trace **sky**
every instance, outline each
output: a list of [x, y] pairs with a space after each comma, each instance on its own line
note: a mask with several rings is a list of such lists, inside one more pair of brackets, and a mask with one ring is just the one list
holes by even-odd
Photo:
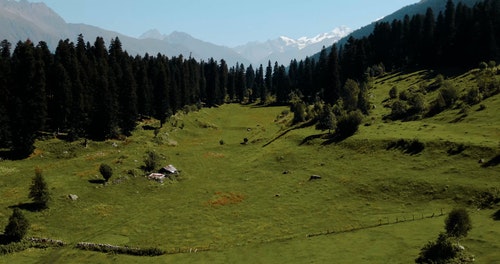
[[29, 0], [33, 2], [43, 2], [57, 13], [68, 23], [83, 23], [118, 32], [133, 37], [138, 37], [145, 32], [151, 29], [157, 29], [163, 34], [169, 34], [174, 31], [179, 31], [187, 33], [196, 38], [216, 44], [232, 47], [254, 41], [262, 42], [282, 36], [294, 38], [307, 37], [313, 37], [319, 34], [332, 31], [335, 27], [346, 26], [354, 30], [392, 13], [405, 6], [419, 2], [418, 0], [299, 0], [149, 0]]

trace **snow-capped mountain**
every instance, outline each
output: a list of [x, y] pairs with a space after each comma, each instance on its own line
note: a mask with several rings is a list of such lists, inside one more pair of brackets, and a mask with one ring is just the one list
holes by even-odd
[[169, 44], [186, 46], [191, 48], [196, 51], [210, 51], [214, 58], [218, 55], [223, 55], [222, 50], [225, 50], [225, 55], [234, 53], [233, 56], [240, 56], [245, 59], [238, 62], [248, 64], [250, 63], [256, 66], [261, 64], [267, 65], [269, 59], [273, 64], [276, 60], [279, 64], [288, 65], [292, 59], [302, 59], [309, 55], [313, 54], [320, 50], [324, 46], [328, 47], [353, 31], [349, 27], [343, 26], [334, 29], [330, 32], [319, 34], [313, 37], [302, 37], [297, 39], [281, 36], [275, 39], [264, 42], [250, 42], [244, 45], [238, 46], [229, 51], [230, 48], [219, 46], [198, 40], [182, 32], [174, 32], [168, 35], [162, 33], [156, 29], [152, 29], [142, 34], [139, 38], [143, 40], [150, 39], [163, 41]]
[[353, 31], [350, 28], [345, 26], [341, 26], [329, 32], [312, 37], [303, 37], [296, 39], [284, 36], [264, 42], [252, 42], [234, 48], [235, 51], [252, 62], [252, 64], [257, 65], [261, 64], [266, 65], [269, 60], [272, 62], [277, 61], [279, 64], [288, 65], [291, 60], [295, 59], [299, 60], [304, 58], [319, 51], [323, 46], [328, 47]]

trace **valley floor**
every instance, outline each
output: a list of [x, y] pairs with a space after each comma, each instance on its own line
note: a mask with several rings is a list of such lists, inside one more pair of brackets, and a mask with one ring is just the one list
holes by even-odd
[[[498, 195], [500, 184], [500, 166], [483, 167], [477, 160], [492, 161], [499, 153], [500, 123], [495, 111], [500, 105], [498, 96], [485, 101], [486, 111], [472, 111], [462, 122], [450, 123], [457, 113], [448, 112], [428, 119], [410, 122], [384, 122], [381, 117], [389, 111], [380, 106], [387, 94], [387, 86], [394, 82], [402, 83], [398, 76], [389, 76], [374, 83], [373, 99], [379, 106], [355, 135], [339, 143], [327, 144], [320, 138], [304, 141], [308, 136], [324, 133], [310, 128], [295, 129], [276, 139], [287, 127], [286, 107], [244, 106], [232, 104], [177, 116], [155, 136], [153, 131], [138, 129], [133, 136], [122, 141], [91, 142], [87, 149], [80, 142], [68, 143], [53, 139], [38, 143], [35, 155], [24, 161], [0, 161], [0, 226], [5, 226], [12, 206], [27, 202], [28, 188], [36, 167], [40, 167], [51, 189], [52, 199], [49, 209], [41, 212], [25, 212], [31, 223], [29, 236], [61, 239], [70, 245], [61, 248], [31, 249], [1, 257], [7, 263], [106, 263], [165, 262], [192, 263], [412, 263], [423, 246], [444, 230], [444, 217], [454, 207], [467, 207], [474, 225], [468, 237], [461, 242], [476, 258], [479, 263], [500, 263], [500, 225], [491, 216], [500, 208], [478, 209], [483, 193]], [[184, 253], [153, 257], [138, 257], [76, 250], [73, 245], [81, 241], [156, 248]], [[145, 153], [151, 150], [159, 154], [163, 165], [172, 164], [182, 171], [179, 178], [161, 183], [147, 180], [140, 169]], [[422, 141], [426, 147], [420, 153], [410, 154], [398, 149], [388, 149], [387, 145], [401, 139]], [[115, 172], [108, 185], [96, 184], [100, 163], [110, 164]], [[76, 202], [67, 198], [69, 194], [78, 194]], [[309, 180], [311, 175], [320, 175], [321, 179]], [[462, 145], [459, 151], [451, 151]]]

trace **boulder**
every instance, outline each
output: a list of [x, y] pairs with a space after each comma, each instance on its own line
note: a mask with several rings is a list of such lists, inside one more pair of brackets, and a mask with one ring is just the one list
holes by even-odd
[[79, 197], [75, 194], [70, 194], [69, 193], [68, 198], [74, 201], [76, 201]]

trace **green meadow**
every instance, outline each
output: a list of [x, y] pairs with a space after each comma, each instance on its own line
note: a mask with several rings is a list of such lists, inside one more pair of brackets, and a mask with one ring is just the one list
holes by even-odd
[[[143, 125], [159, 126], [159, 122], [151, 120], [142, 121], [130, 138], [101, 142], [89, 141], [86, 148], [82, 140], [70, 143], [53, 138], [37, 142], [35, 152], [30, 158], [19, 161], [0, 160], [0, 227], [5, 227], [14, 206], [28, 203], [29, 185], [37, 167], [41, 169], [51, 191], [49, 209], [38, 212], [23, 210], [30, 222], [29, 237], [45, 237], [64, 241], [68, 245], [58, 248], [32, 249], [1, 256], [1, 263], [331, 263], [413, 263], [421, 248], [443, 231], [446, 214], [455, 207], [467, 207], [474, 228], [461, 243], [468, 252], [475, 255], [477, 263], [500, 263], [500, 223], [491, 217], [500, 207], [481, 208], [481, 198], [484, 193], [500, 196], [500, 165], [484, 167], [478, 160], [491, 161], [500, 154], [500, 96], [493, 96], [470, 108], [465, 116], [460, 109], [451, 109], [431, 117], [409, 122], [383, 120], [392, 111], [384, 106], [390, 89], [395, 86], [401, 91], [413, 87], [432, 84], [435, 80], [434, 72], [418, 71], [409, 73], [394, 73], [374, 79], [369, 97], [374, 107], [355, 135], [340, 142], [331, 143], [320, 137], [325, 133], [312, 127], [289, 129], [292, 117], [288, 107], [229, 104], [185, 114], [177, 114], [155, 134], [153, 130], [142, 130]], [[74, 247], [79, 241], [145, 248], [154, 247], [169, 253], [156, 257], [141, 257], [79, 250]], [[172, 164], [182, 172], [176, 179], [159, 182], [148, 180], [141, 169], [146, 151], [154, 151], [161, 156], [161, 166]], [[475, 85], [475, 71], [448, 76], [448, 80], [459, 88], [460, 94]], [[421, 152], [411, 154], [388, 145], [402, 139], [408, 141], [417, 140], [426, 146]], [[100, 184], [99, 166], [103, 162], [113, 168], [113, 175], [107, 185]], [[425, 98], [430, 102], [437, 92], [428, 92]], [[68, 194], [76, 194], [78, 199], [74, 201], [68, 198]], [[321, 179], [309, 180], [311, 175], [320, 175]]]

